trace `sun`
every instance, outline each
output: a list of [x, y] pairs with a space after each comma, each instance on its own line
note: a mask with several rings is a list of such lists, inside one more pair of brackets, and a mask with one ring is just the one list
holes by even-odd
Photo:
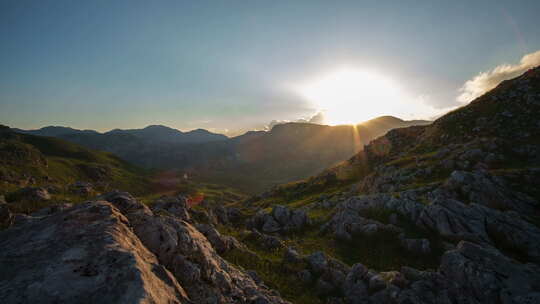
[[344, 67], [333, 71], [315, 79], [310, 80], [296, 88], [296, 91], [314, 107], [324, 113], [326, 123], [333, 125], [344, 124], [353, 124], [379, 116], [393, 114], [402, 106], [401, 102], [404, 97], [399, 85], [389, 78], [377, 72], [363, 69], [348, 68]]

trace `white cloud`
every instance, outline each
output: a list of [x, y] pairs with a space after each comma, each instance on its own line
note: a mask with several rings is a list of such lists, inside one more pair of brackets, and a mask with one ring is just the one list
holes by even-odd
[[265, 128], [265, 130], [271, 130], [274, 126], [291, 122], [311, 123], [314, 124], [324, 124], [325, 122], [324, 113], [322, 112], [317, 112], [317, 113], [310, 117], [304, 118], [300, 118], [296, 120], [291, 121], [289, 120], [272, 120]]
[[457, 101], [463, 103], [467, 103], [471, 101], [497, 86], [502, 81], [516, 77], [523, 73], [529, 69], [540, 65], [540, 50], [523, 56], [519, 63], [514, 65], [508, 64], [499, 65], [492, 70], [491, 71], [483, 72], [476, 76], [472, 79], [467, 81], [460, 89], [460, 94], [457, 98]]

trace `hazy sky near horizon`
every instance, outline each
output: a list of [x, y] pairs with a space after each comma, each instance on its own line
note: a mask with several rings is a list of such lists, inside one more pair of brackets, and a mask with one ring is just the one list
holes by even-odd
[[[152, 124], [161, 124], [184, 130], [199, 128], [230, 134], [261, 127], [273, 120], [294, 120], [311, 116], [322, 110], [320, 106], [291, 88], [329, 74], [340, 68], [374, 71], [398, 84], [411, 100], [436, 111], [457, 106], [499, 75], [498, 65], [509, 76], [540, 62], [540, 11], [540, 1], [257, 1], [126, 1], [0, 0], [0, 123], [19, 128], [36, 128], [48, 125], [62, 125], [85, 129], [137, 128]], [[403, 109], [401, 118], [430, 118], [412, 105], [409, 113]], [[351, 108], [355, 111], [374, 106], [374, 100], [360, 100]], [[348, 104], [336, 103], [345, 109]]]

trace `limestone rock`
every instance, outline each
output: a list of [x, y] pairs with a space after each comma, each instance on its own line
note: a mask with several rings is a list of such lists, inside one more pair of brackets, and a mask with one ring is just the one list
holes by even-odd
[[328, 262], [325, 254], [321, 251], [318, 251], [308, 256], [307, 259], [314, 273], [321, 273], [325, 271], [327, 266], [328, 266]]
[[251, 218], [247, 221], [246, 225], [248, 229], [257, 229], [267, 233], [274, 233], [276, 232], [285, 233], [299, 230], [310, 224], [310, 220], [305, 210], [292, 210], [285, 206], [281, 205], [275, 205], [270, 213], [266, 213], [262, 210], [258, 212]]
[[170, 270], [185, 290], [191, 300], [197, 303], [203, 302], [211, 298], [215, 299], [219, 303], [228, 303], [232, 302], [247, 303], [256, 299], [263, 299], [271, 303], [286, 303], [279, 297], [274, 295], [268, 290], [256, 284], [248, 274], [237, 269], [219, 256], [205, 236], [188, 222], [174, 216], [162, 215], [156, 215], [147, 207], [136, 200], [127, 193], [117, 193], [105, 195], [118, 207], [131, 223], [136, 234], [145, 246], [156, 255], [161, 264]]
[[280, 231], [281, 227], [277, 221], [272, 218], [268, 218], [262, 227], [262, 231], [267, 233], [271, 233]]
[[3, 249], [0, 253], [1, 270], [0, 275], [0, 297], [4, 303], [67, 303], [72, 302], [85, 303], [108, 302], [133, 303], [189, 303], [187, 295], [169, 271], [159, 264], [157, 258], [145, 247], [131, 230], [127, 219], [108, 202], [99, 201], [78, 205], [65, 211], [0, 232], [0, 245]]
[[286, 263], [295, 264], [301, 262], [302, 259], [299, 253], [294, 248], [290, 247], [288, 247], [285, 252], [283, 258], [283, 262]]
[[163, 197], [159, 199], [152, 205], [152, 210], [157, 211], [162, 210], [168, 212], [177, 217], [183, 220], [189, 221], [191, 218], [188, 209], [187, 202], [187, 198], [183, 196], [179, 196], [175, 197]]

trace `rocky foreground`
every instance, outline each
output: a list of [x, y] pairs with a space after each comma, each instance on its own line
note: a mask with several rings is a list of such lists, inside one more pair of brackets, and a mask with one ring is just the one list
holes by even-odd
[[[217, 254], [233, 250], [251, 251], [234, 238], [222, 235], [209, 224], [196, 223], [197, 210], [189, 210], [181, 197], [163, 199], [152, 205], [152, 209], [139, 202], [127, 193], [112, 192], [91, 201], [73, 206], [67, 205], [46, 208], [29, 216], [15, 215], [12, 227], [0, 233], [0, 261], [2, 268], [0, 275], [0, 296], [4, 303], [289, 303], [280, 297], [279, 293], [267, 288], [254, 271], [245, 271], [227, 262]], [[291, 248], [286, 248], [282, 265], [298, 265], [298, 280], [309, 286], [314, 286], [319, 295], [340, 295], [326, 299], [330, 303], [540, 303], [540, 268], [537, 263], [524, 263], [508, 257], [489, 242], [490, 238], [480, 241], [482, 233], [471, 233], [475, 240], [459, 242], [456, 247], [445, 252], [437, 271], [423, 271], [405, 266], [395, 271], [377, 272], [360, 263], [349, 266], [319, 251], [305, 256]], [[338, 238], [353, 232], [344, 227], [358, 227], [362, 220], [354, 215], [363, 208], [378, 201], [400, 212], [412, 212], [420, 220], [428, 210], [416, 212], [402, 203], [393, 205], [393, 200], [382, 197], [362, 197], [349, 200], [340, 206], [340, 211], [322, 229], [332, 229]], [[269, 222], [284, 223], [285, 233], [308, 224], [303, 213], [290, 211], [287, 207], [277, 206], [267, 217]], [[281, 238], [258, 232], [254, 227], [252, 233], [270, 249], [283, 246]], [[511, 225], [500, 221], [500, 229], [510, 229], [507, 233], [523, 241], [523, 230], [519, 221]], [[530, 256], [533, 261], [537, 259], [538, 235], [534, 234], [523, 247], [531, 247]], [[461, 231], [439, 219], [440, 226], [456, 234]], [[389, 226], [373, 220], [368, 220], [375, 230]], [[455, 221], [439, 207], [438, 213], [448, 221]], [[250, 226], [261, 220], [260, 213], [250, 220]], [[227, 216], [223, 216], [215, 221], [228, 221]], [[418, 259], [424, 258], [419, 251]], [[477, 225], [471, 220], [469, 225]]]
[[48, 208], [30, 216], [17, 216], [14, 226], [0, 233], [0, 265], [0, 297], [3, 303], [287, 303], [262, 284], [258, 284], [245, 272], [238, 269], [221, 258], [203, 234], [187, 221], [185, 202], [176, 199], [174, 207], [169, 204], [171, 213], [158, 207], [153, 211], [145, 205], [140, 203], [127, 193], [116, 192], [105, 195], [98, 200], [63, 208]]

